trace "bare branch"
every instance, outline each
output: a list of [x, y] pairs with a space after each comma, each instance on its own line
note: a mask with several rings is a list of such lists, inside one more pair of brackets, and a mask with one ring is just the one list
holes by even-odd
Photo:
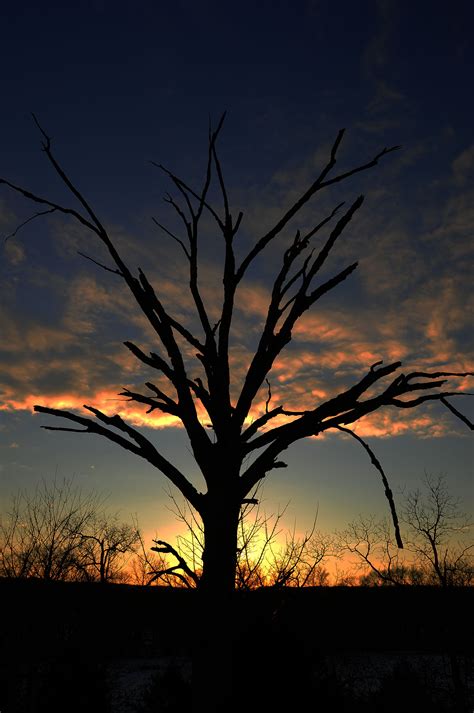
[[[456, 409], [453, 405], [448, 402], [444, 396], [440, 396], [440, 402], [458, 418], [466, 424], [470, 429], [470, 430], [474, 430], [474, 425], [469, 419]], [[462, 395], [461, 393], [456, 395]]]
[[157, 397], [161, 399], [171, 407], [178, 407], [178, 405], [166, 394], [154, 384], [150, 382], [146, 382], [145, 384], [149, 389], [155, 393]]
[[[177, 559], [179, 568], [181, 568], [190, 579], [194, 582], [196, 586], [199, 584], [199, 578], [196, 574], [188, 565], [182, 556], [178, 552], [177, 550], [168, 543], [164, 541], [160, 540], [153, 540], [157, 546], [151, 548], [151, 550], [157, 552], [166, 554], [170, 554]], [[175, 570], [173, 567], [171, 571]]]
[[[248, 452], [261, 447], [277, 439], [281, 439], [284, 447], [302, 437], [316, 434], [342, 424], [352, 423], [383, 406], [395, 406], [399, 408], [413, 408], [427, 401], [439, 400], [443, 397], [466, 395], [466, 392], [444, 391], [426, 395], [407, 401], [397, 398], [407, 393], [428, 388], [437, 388], [441, 382], [433, 381], [428, 387], [426, 383], [411, 384], [412, 374], [407, 375], [401, 374], [378, 395], [364, 401], [359, 401], [361, 396], [378, 381], [393, 373], [401, 366], [401, 361], [377, 368], [382, 362], [375, 363], [359, 383], [310, 411], [298, 411], [282, 410], [284, 415], [301, 417], [295, 421], [279, 426], [259, 436], [247, 445]], [[450, 372], [451, 377], [464, 377], [466, 373]]]
[[76, 210], [62, 206], [46, 199], [28, 190], [15, 185], [6, 179], [0, 178], [0, 185], [4, 184], [30, 201], [44, 205], [50, 206], [51, 210], [40, 212], [18, 227], [17, 230], [35, 217], [48, 214], [56, 211], [68, 215], [72, 216], [78, 220], [83, 225], [97, 234], [98, 234], [98, 229], [89, 221]]
[[199, 341], [190, 331], [175, 319], [169, 316], [168, 318], [171, 327], [187, 340], [187, 342], [196, 349], [202, 354], [206, 352], [206, 346]]
[[449, 372], [445, 371], [431, 372], [422, 372], [416, 371], [411, 373], [406, 377], [408, 381], [414, 378], [424, 378], [437, 379], [443, 377], [463, 377], [474, 376], [474, 372]]
[[[94, 414], [98, 420], [107, 425], [126, 433], [135, 443], [88, 418], [64, 410], [35, 405], [34, 411], [66, 419], [85, 427], [81, 432], [101, 435], [125, 449], [143, 458], [159, 469], [183, 494], [199, 512], [202, 496], [177, 468], [167, 461], [143, 435], [127, 424], [117, 415], [110, 417], [91, 406], [83, 406]], [[55, 427], [44, 427], [50, 430]]]
[[364, 440], [354, 432], [352, 430], [339, 426], [335, 426], [338, 430], [351, 436], [361, 444], [368, 454], [372, 463], [379, 472], [381, 476], [385, 491], [385, 495], [389, 503], [392, 519], [395, 531], [396, 541], [399, 548], [403, 550], [403, 542], [401, 537], [398, 518], [391, 488], [389, 486], [388, 480], [384, 471], [379, 461], [372, 450]]
[[224, 204], [225, 220], [226, 225], [231, 218], [229, 210], [229, 202], [226, 188], [223, 176], [222, 170], [215, 146], [215, 143], [212, 147], [212, 152], [220, 186]]
[[124, 276], [122, 272], [118, 269], [109, 268], [109, 267], [100, 262], [96, 260], [84, 253], [78, 250], [78, 254], [106, 271], [116, 274], [123, 278]]
[[322, 296], [342, 282], [358, 267], [358, 262], [355, 262], [347, 267], [339, 273], [314, 290], [307, 298], [308, 306], [312, 305]]
[[169, 366], [163, 358], [152, 352], [151, 351], [150, 356], [146, 355], [142, 350], [133, 343], [127, 340], [124, 344], [140, 361], [151, 367], [160, 371], [174, 384], [175, 376], [173, 369]]
[[[258, 456], [241, 477], [242, 491], [246, 494], [268, 472], [274, 468], [278, 454], [297, 440], [320, 433], [334, 427], [352, 423], [384, 406], [395, 406], [401, 408], [412, 408], [426, 401], [437, 400], [447, 396], [464, 395], [465, 392], [441, 392], [425, 395], [409, 401], [404, 401], [396, 397], [417, 388], [424, 389], [426, 384], [410, 384], [411, 374], [407, 376], [401, 374], [378, 395], [362, 401], [358, 400], [366, 391], [379, 380], [391, 374], [402, 365], [398, 362], [377, 368], [381, 362], [373, 365], [359, 383], [328, 401], [318, 406], [314, 410], [301, 412], [282, 410], [283, 415], [298, 416], [295, 420], [272, 429], [259, 435], [244, 446], [244, 453], [248, 453], [267, 445], [266, 450]], [[450, 376], [464, 376], [464, 374], [452, 372]], [[438, 386], [437, 382], [431, 382], [434, 389]]]
[[287, 224], [317, 192], [326, 187], [335, 183], [340, 182], [360, 172], [375, 166], [381, 158], [389, 153], [399, 149], [399, 146], [384, 149], [380, 152], [370, 161], [357, 167], [328, 180], [324, 180], [336, 162], [336, 155], [345, 130], [341, 129], [338, 134], [331, 150], [331, 155], [329, 161], [319, 176], [306, 191], [283, 216], [272, 229], [261, 238], [258, 241], [242, 262], [236, 273], [236, 282], [240, 281], [251, 263], [255, 258], [283, 229]]
[[10, 234], [5, 237], [5, 242], [11, 238], [16, 236], [19, 231], [26, 225], [39, 217], [56, 212], [58, 210], [55, 206], [53, 208], [43, 211], [38, 212], [31, 216], [16, 227], [14, 231]]
[[359, 196], [346, 213], [339, 220], [333, 230], [332, 230], [328, 239], [315, 260], [308, 273], [306, 280], [308, 287], [314, 277], [325, 263], [331, 250], [334, 246], [337, 240], [362, 205], [364, 200], [364, 196]]
[[124, 387], [124, 391], [120, 392], [119, 395], [127, 397], [127, 401], [132, 401], [150, 406], [146, 412], [148, 414], [157, 409], [163, 412], [173, 414], [171, 415], [179, 416], [179, 408], [174, 402], [168, 403], [169, 402], [162, 403], [156, 400], [156, 397], [147, 396], [130, 390]]
[[270, 420], [275, 417], [284, 413], [282, 405], [268, 411], [260, 417], [254, 420], [245, 430], [242, 434], [242, 440], [247, 441], [263, 426]]
[[[269, 372], [276, 357], [291, 339], [292, 329], [299, 318], [320, 298], [346, 279], [358, 266], [357, 262], [352, 264], [308, 294], [312, 281], [325, 262], [334, 244], [363, 202], [363, 196], [360, 196], [336, 224], [324, 246], [307, 272], [306, 271], [311, 255], [304, 263], [302, 268], [285, 285], [284, 281], [293, 261], [307, 245], [308, 235], [302, 240], [298, 231], [292, 244], [285, 253], [282, 267], [275, 281], [265, 324], [257, 349], [246, 376], [242, 390], [238, 400], [234, 417], [238, 422], [242, 423], [264, 379]], [[280, 301], [290, 285], [300, 276], [304, 276], [302, 283], [294, 296], [280, 307]], [[290, 309], [277, 335], [274, 331], [280, 317], [291, 305]], [[327, 223], [341, 206], [337, 207], [320, 225]]]
[[169, 236], [178, 243], [181, 247], [188, 260], [191, 260], [188, 250], [182, 240], [179, 238], [162, 224], [156, 218], [152, 217], [152, 221], [162, 230]]
[[269, 410], [269, 406], [272, 396], [270, 383], [268, 379], [265, 379], [268, 388], [268, 392], [267, 399], [265, 405], [265, 414], [268, 415]]
[[[198, 200], [200, 200], [199, 194], [187, 185], [184, 181], [179, 178], [163, 165], [152, 161], [151, 162], [152, 165], [161, 170], [167, 175], [180, 190], [187, 191], [191, 195]], [[203, 204], [206, 208], [211, 214], [219, 225], [222, 225], [222, 221], [220, 219], [218, 215], [210, 205], [204, 200]]]
[[[392, 398], [390, 404], [399, 408], [413, 408], [428, 401], [432, 401], [440, 400], [445, 397], [468, 396], [474, 395], [466, 392], [456, 392], [444, 391], [439, 393], [425, 395], [409, 401], [404, 401], [396, 398]], [[469, 423], [466, 424], [470, 427]], [[420, 388], [424, 388], [421, 385]]]
[[[191, 225], [183, 211], [170, 194], [167, 194], [163, 200], [167, 203], [172, 206], [186, 227], [188, 234], [191, 229]], [[190, 203], [189, 204], [189, 210], [194, 218], [194, 212]]]
[[99, 232], [103, 235], [105, 232], [102, 224], [89, 204], [78, 189], [74, 185], [60, 165], [54, 156], [51, 150], [51, 139], [45, 132], [39, 123], [34, 113], [32, 114], [33, 120], [42, 134], [45, 140], [43, 144], [43, 149], [48, 159], [57, 173], [68, 188], [81, 204], [87, 213]]

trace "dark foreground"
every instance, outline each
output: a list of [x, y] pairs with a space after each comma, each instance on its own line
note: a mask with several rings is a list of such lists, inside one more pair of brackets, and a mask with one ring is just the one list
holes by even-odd
[[[236, 707], [244, 711], [317, 711], [402, 713], [471, 712], [473, 708], [473, 589], [402, 588], [334, 588], [267, 590], [236, 594], [234, 612]], [[192, 666], [193, 629], [196, 616], [196, 591], [73, 583], [51, 583], [28, 581], [0, 581], [2, 616], [0, 635], [0, 713], [96, 713], [153, 713], [190, 710]]]

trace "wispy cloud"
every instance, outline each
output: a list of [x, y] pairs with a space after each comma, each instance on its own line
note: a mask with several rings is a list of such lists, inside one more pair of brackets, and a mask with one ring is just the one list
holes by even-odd
[[22, 244], [17, 240], [10, 239], [6, 241], [4, 249], [6, 257], [9, 263], [15, 266], [21, 264], [25, 259], [25, 250]]
[[457, 185], [465, 186], [467, 182], [474, 174], [474, 144], [467, 148], [453, 160], [452, 165], [453, 177]]

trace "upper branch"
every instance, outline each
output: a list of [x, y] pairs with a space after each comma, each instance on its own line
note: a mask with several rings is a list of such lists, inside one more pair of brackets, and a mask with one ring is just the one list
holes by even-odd
[[[296, 278], [301, 276], [302, 280], [295, 294], [282, 305], [281, 302], [290, 285], [294, 283], [295, 277], [287, 278], [290, 269], [296, 259], [308, 245], [309, 238], [331, 219], [340, 208], [341, 204], [316, 227], [302, 238], [298, 232], [289, 248], [284, 253], [282, 266], [273, 286], [272, 294], [265, 323], [258, 346], [247, 373], [241, 393], [237, 403], [234, 418], [240, 426], [249, 412], [252, 402], [271, 368], [275, 359], [284, 347], [291, 339], [293, 327], [300, 317], [321, 297], [346, 279], [358, 267], [356, 262], [311, 291], [311, 283], [325, 263], [337, 240], [363, 203], [363, 196], [360, 196], [339, 220], [315, 259], [311, 262], [312, 253], [308, 257], [300, 270], [296, 272]], [[277, 327], [280, 319], [290, 307], [278, 331]]]
[[[170, 197], [169, 202], [173, 205], [185, 227], [188, 245], [186, 247], [181, 239], [167, 231], [176, 240], [180, 243], [187, 256], [189, 264], [189, 286], [205, 336], [205, 342], [198, 356], [206, 370], [209, 392], [214, 405], [212, 418], [215, 429], [220, 432], [224, 432], [231, 415], [230, 392], [230, 377], [228, 359], [228, 343], [233, 311], [235, 288], [235, 260], [233, 248], [233, 240], [243, 215], [240, 213], [234, 226], [229, 206], [229, 201], [221, 165], [217, 154], [216, 143], [225, 117], [225, 113], [221, 118], [215, 130], [209, 129], [208, 154], [205, 178], [202, 190], [197, 192], [165, 167], [159, 166], [170, 178], [185, 200], [189, 216]], [[223, 277], [224, 297], [221, 316], [217, 326], [212, 328], [200, 291], [198, 281], [198, 234], [199, 222], [204, 209], [208, 210], [216, 221], [225, 241], [225, 260]], [[224, 218], [222, 219], [210, 204], [207, 198], [211, 182], [213, 165], [216, 171], [224, 205]], [[198, 203], [195, 208], [193, 201]], [[218, 337], [216, 342], [217, 329]]]
[[336, 163], [336, 155], [345, 130], [341, 129], [338, 134], [331, 150], [330, 159], [318, 177], [303, 194], [280, 219], [273, 228], [260, 238], [242, 262], [236, 273], [236, 281], [240, 281], [251, 263], [255, 258], [283, 229], [288, 223], [315, 194], [324, 188], [335, 183], [342, 181], [351, 176], [375, 166], [382, 157], [401, 147], [397, 146], [389, 148], [385, 148], [380, 152], [370, 161], [338, 175], [331, 179], [325, 180], [327, 176]]
[[13, 236], [24, 226], [36, 218], [56, 211], [66, 215], [71, 215], [83, 225], [97, 234], [98, 234], [97, 228], [79, 212], [74, 209], [65, 207], [40, 196], [28, 190], [18, 186], [5, 179], [0, 178], [0, 185], [3, 184], [7, 186], [24, 197], [33, 202], [38, 204], [50, 206], [50, 210], [42, 211], [33, 215], [18, 226], [14, 232], [9, 237]]
[[[184, 211], [170, 196], [168, 201], [174, 207], [185, 227], [188, 244], [186, 247], [182, 240], [165, 228], [166, 232], [180, 244], [187, 257], [189, 264], [189, 286], [205, 336], [205, 343], [201, 351], [201, 359], [205, 368], [211, 391], [216, 394], [223, 394], [222, 384], [213, 383], [218, 372], [217, 357], [217, 349], [215, 339], [215, 330], [211, 325], [200, 291], [198, 281], [198, 234], [199, 224], [204, 208], [210, 211], [227, 241], [229, 226], [232, 233], [232, 220], [229, 212], [227, 195], [220, 164], [217, 155], [215, 145], [225, 117], [225, 113], [221, 118], [216, 129], [209, 131], [208, 153], [206, 171], [203, 188], [199, 193], [195, 191], [173, 173], [161, 165], [154, 164], [166, 173], [184, 198], [189, 216]], [[225, 215], [224, 222], [209, 203], [207, 197], [212, 177], [212, 164], [215, 163], [220, 185], [224, 196]], [[197, 207], [193, 206], [192, 198], [197, 202]]]
[[65, 172], [53, 154], [51, 148], [51, 139], [44, 131], [34, 113], [32, 115], [34, 121], [44, 138], [43, 149], [48, 159], [54, 168], [56, 172], [71, 192], [81, 204], [86, 211], [92, 221], [96, 226], [99, 231], [103, 231], [103, 226], [91, 206], [80, 191], [76, 187]]

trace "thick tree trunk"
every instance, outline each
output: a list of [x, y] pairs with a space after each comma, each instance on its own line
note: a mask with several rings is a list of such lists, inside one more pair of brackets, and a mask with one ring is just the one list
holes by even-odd
[[215, 713], [232, 709], [233, 691], [233, 658], [234, 638], [233, 613], [237, 544], [237, 533], [240, 504], [215, 500], [215, 507], [209, 507], [203, 516], [205, 543], [203, 558], [203, 571], [197, 598], [197, 610], [198, 626], [193, 661], [193, 713]]
[[213, 592], [219, 596], [233, 592], [235, 587], [235, 576], [237, 560], [237, 533], [240, 507], [240, 503], [229, 503], [217, 501], [213, 507], [209, 507], [208, 511], [203, 514], [204, 535], [203, 570], [200, 585], [202, 591]]

